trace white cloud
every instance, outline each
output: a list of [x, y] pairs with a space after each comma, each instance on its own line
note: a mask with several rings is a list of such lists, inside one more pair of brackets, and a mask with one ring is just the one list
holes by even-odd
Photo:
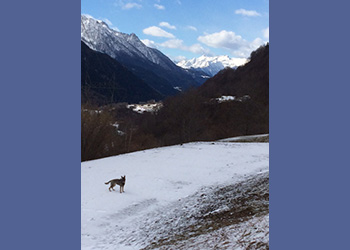
[[159, 10], [163, 10], [166, 8], [162, 5], [156, 4], [154, 4], [154, 7]]
[[211, 53], [209, 49], [207, 49], [203, 48], [200, 44], [194, 44], [189, 47], [188, 48], [187, 50], [194, 53], [204, 55], [202, 54], [207, 55], [211, 55]]
[[267, 28], [262, 30], [264, 38], [267, 38], [265, 39], [269, 40], [269, 27], [267, 27]]
[[159, 37], [172, 38], [176, 38], [175, 37], [173, 34], [169, 33], [164, 30], [160, 28], [155, 26], [150, 26], [152, 27], [145, 28], [143, 31], [144, 34]]
[[242, 57], [248, 57], [252, 51], [256, 49], [264, 43], [261, 38], [256, 38], [253, 42], [249, 42], [238, 35], [231, 31], [222, 30], [222, 31], [215, 33], [209, 34], [202, 36], [198, 36], [197, 40], [211, 47], [216, 48], [220, 48], [228, 50], [235, 56]]
[[180, 55], [178, 56], [172, 57], [171, 59], [175, 62], [179, 62], [185, 60], [186, 60], [188, 59], [184, 56]]
[[[165, 48], [176, 49], [184, 51], [186, 51], [201, 55], [206, 55], [211, 56], [212, 54], [209, 49], [205, 48], [201, 45], [197, 43], [190, 46], [188, 46], [184, 45], [183, 40], [177, 39], [178, 38], [174, 38], [166, 41], [162, 43], [157, 43], [151, 40], [147, 39], [143, 39], [141, 40], [145, 45], [149, 47], [158, 49], [162, 47]], [[177, 60], [184, 59], [179, 57]]]
[[256, 39], [252, 41], [246, 49], [246, 53], [249, 53], [250, 56], [250, 53], [258, 48], [263, 45], [267, 43], [265, 42], [260, 38], [256, 38]]
[[183, 47], [183, 40], [177, 39], [173, 39], [166, 41], [160, 44], [163, 47], [175, 49], [181, 49], [179, 48]]
[[154, 48], [158, 48], [159, 47], [158, 44], [157, 45], [154, 41], [147, 39], [142, 39], [141, 41], [148, 47]]
[[197, 31], [197, 28], [193, 26], [189, 25], [190, 26], [185, 27], [190, 30]]
[[240, 15], [253, 17], [254, 16], [260, 16], [262, 15], [254, 10], [247, 10], [243, 9], [239, 9], [235, 11], [235, 14], [240, 14]]
[[235, 49], [239, 47], [246, 42], [241, 36], [237, 35], [234, 32], [230, 31], [223, 30], [217, 33], [207, 34], [203, 36], [199, 36], [197, 40], [211, 47], [218, 48], [226, 48], [230, 49], [234, 48]]
[[169, 40], [164, 42], [160, 44], [158, 44], [162, 47], [164, 47], [174, 49], [179, 49], [184, 51], [188, 51], [193, 53], [203, 55], [203, 54], [207, 55], [211, 55], [211, 53], [209, 49], [204, 48], [199, 44], [194, 44], [190, 46], [187, 46], [183, 44], [183, 40], [177, 39], [171, 39]]
[[124, 10], [125, 10], [134, 9], [132, 8], [138, 9], [142, 8], [142, 5], [134, 2], [127, 2], [124, 0], [117, 0], [114, 4], [115, 6], [120, 7]]
[[137, 3], [127, 3], [121, 8], [126, 9], [130, 9], [134, 8], [139, 9], [143, 6]]
[[176, 27], [173, 25], [171, 25], [167, 22], [161, 22], [160, 21], [159, 26], [164, 27], [169, 29], [173, 29], [176, 30]]

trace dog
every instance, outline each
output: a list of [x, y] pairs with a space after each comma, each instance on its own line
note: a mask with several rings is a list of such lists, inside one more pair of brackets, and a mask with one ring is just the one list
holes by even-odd
[[120, 177], [122, 178], [120, 179], [114, 179], [109, 181], [104, 184], [108, 185], [110, 183], [109, 191], [111, 191], [111, 188], [114, 192], [115, 191], [114, 186], [119, 185], [120, 187], [120, 193], [124, 192], [124, 188], [126, 180], [126, 176], [125, 175]]

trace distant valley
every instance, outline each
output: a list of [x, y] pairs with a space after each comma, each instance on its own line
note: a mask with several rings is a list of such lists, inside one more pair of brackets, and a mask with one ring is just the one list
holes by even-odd
[[[190, 72], [178, 66], [166, 56], [157, 49], [147, 47], [135, 34], [127, 34], [110, 29], [107, 24], [102, 21], [98, 20], [86, 15], [81, 15], [81, 39], [83, 43], [92, 50], [105, 54], [112, 58], [125, 67], [129, 71], [135, 75], [139, 80], [143, 81], [143, 84], [148, 86], [143, 88], [149, 88], [153, 89], [153, 93], [149, 92], [151, 99], [159, 99], [174, 95], [193, 87], [197, 87], [211, 76], [205, 73]], [[82, 86], [89, 86], [96, 89], [95, 85], [107, 85], [112, 87], [109, 75], [103, 83], [101, 78], [97, 81], [83, 82], [87, 79], [82, 77]], [[120, 98], [110, 99], [110, 96], [106, 96], [106, 103], [111, 101], [116, 102], [121, 101], [134, 102], [134, 100]], [[121, 87], [120, 91], [125, 92], [124, 96], [129, 96], [133, 93], [126, 89]], [[128, 82], [119, 82], [118, 87], [125, 86]], [[139, 97], [138, 101], [144, 101], [143, 97]], [[86, 48], [82, 53], [82, 57], [85, 56]], [[107, 88], [105, 92], [109, 92]]]
[[197, 58], [193, 58], [189, 60], [185, 60], [175, 63], [157, 49], [148, 47], [133, 33], [129, 34], [123, 33], [110, 28], [105, 22], [95, 19], [88, 15], [81, 15], [81, 34], [82, 48], [81, 52], [82, 60], [82, 76], [81, 80], [82, 90], [82, 103], [88, 102], [100, 105], [122, 102], [134, 103], [143, 102], [150, 100], [162, 100], [167, 97], [176, 95], [191, 88], [196, 88], [225, 68], [236, 68], [243, 65], [249, 61], [245, 58], [231, 58], [227, 55], [219, 56], [207, 56], [203, 55]]
[[[180, 91], [176, 95], [166, 96], [150, 86], [130, 69], [108, 55], [93, 50], [82, 44], [82, 89], [97, 97], [102, 95], [110, 102], [92, 106], [89, 102], [82, 103], [82, 160], [89, 160], [151, 148], [178, 144], [195, 141], [211, 141], [236, 136], [269, 133], [269, 45], [267, 44], [252, 52], [247, 63], [236, 68], [225, 68], [196, 88]], [[111, 124], [118, 124], [118, 132]], [[92, 99], [86, 95], [87, 101]], [[146, 102], [151, 98], [154, 102]]]

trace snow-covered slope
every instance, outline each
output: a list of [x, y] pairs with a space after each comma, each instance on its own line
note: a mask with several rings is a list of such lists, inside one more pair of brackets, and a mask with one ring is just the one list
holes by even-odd
[[269, 134], [261, 134], [261, 135], [243, 136], [236, 137], [223, 139], [218, 141], [225, 142], [269, 142]]
[[[82, 249], [217, 249], [246, 249], [249, 244], [268, 245], [269, 224], [268, 205], [269, 143], [198, 142], [137, 152], [82, 163], [81, 178], [81, 201]], [[104, 183], [111, 179], [120, 178], [121, 175], [126, 175], [125, 193], [110, 192]]]
[[185, 69], [193, 68], [194, 69], [200, 69], [210, 75], [213, 76], [218, 72], [226, 67], [228, 67], [235, 68], [244, 64], [248, 61], [244, 58], [230, 58], [230, 57], [226, 55], [209, 57], [209, 56], [202, 55], [202, 56], [188, 60], [183, 60], [177, 63], [177, 65]]

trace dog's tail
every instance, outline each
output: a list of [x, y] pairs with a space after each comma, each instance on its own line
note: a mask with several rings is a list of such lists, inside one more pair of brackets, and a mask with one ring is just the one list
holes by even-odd
[[109, 181], [104, 184], [108, 185], [111, 181]]

